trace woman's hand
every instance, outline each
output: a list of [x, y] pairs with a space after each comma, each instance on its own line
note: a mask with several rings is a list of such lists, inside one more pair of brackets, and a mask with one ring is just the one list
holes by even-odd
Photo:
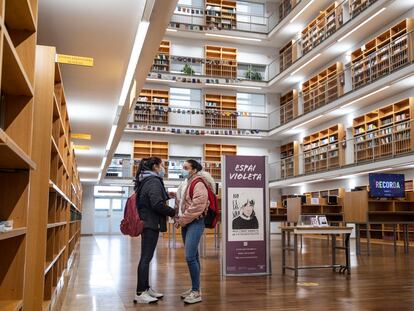
[[175, 199], [176, 197], [176, 192], [168, 192], [168, 194], [170, 198], [171, 199]]

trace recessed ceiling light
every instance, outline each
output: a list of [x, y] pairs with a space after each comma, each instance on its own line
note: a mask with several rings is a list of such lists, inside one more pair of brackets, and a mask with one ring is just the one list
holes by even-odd
[[166, 31], [169, 32], [177, 32], [177, 30], [175, 29], [167, 28]]
[[372, 92], [368, 94], [354, 100], [340, 107], [341, 109], [346, 107], [354, 103], [362, 100], [371, 96], [380, 92], [389, 88], [391, 86], [389, 85], [386, 86], [382, 88]]
[[308, 4], [297, 13], [290, 21], [290, 23], [291, 23], [297, 19], [314, 1], [315, 0], [311, 0]]
[[319, 115], [311, 119], [300, 124], [293, 127], [292, 129], [295, 129], [303, 126], [304, 125], [316, 120], [324, 116], [323, 114], [321, 115]]
[[90, 150], [91, 148], [90, 146], [86, 145], [74, 145], [73, 149], [74, 148], [76, 150]]
[[316, 55], [308, 61], [302, 65], [290, 74], [291, 76], [293, 75], [299, 71], [310, 63], [316, 59], [321, 56], [321, 53], [320, 53]]
[[263, 40], [255, 38], [250, 38], [235, 36], [225, 35], [213, 34], [209, 33], [205, 33], [206, 36], [215, 37], [224, 38], [235, 39], [239, 40], [250, 41], [260, 42]]
[[361, 23], [359, 24], [351, 30], [344, 35], [344, 36], [337, 40], [339, 41], [336, 42], [339, 42], [343, 40], [356, 31], [360, 28], [364, 26], [367, 23], [380, 14], [384, 11], [385, 11], [386, 7], [383, 7], [383, 8], [374, 14], [372, 15]]

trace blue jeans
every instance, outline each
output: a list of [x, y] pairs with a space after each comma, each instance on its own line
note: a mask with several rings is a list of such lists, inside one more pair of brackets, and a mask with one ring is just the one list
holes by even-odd
[[182, 229], [182, 236], [185, 248], [185, 253], [186, 259], [190, 274], [192, 283], [192, 291], [200, 291], [200, 264], [198, 248], [199, 244], [205, 228], [204, 219], [201, 219], [197, 219], [192, 222]]

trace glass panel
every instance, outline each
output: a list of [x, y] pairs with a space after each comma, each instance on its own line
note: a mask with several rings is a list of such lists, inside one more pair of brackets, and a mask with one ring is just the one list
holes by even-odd
[[110, 199], [96, 198], [95, 201], [95, 210], [109, 210], [110, 206]]
[[113, 199], [112, 202], [112, 207], [113, 211], [117, 211], [122, 210], [122, 200], [120, 199]]

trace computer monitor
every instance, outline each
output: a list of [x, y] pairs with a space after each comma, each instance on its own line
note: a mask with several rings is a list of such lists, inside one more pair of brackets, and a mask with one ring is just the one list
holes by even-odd
[[338, 203], [338, 196], [333, 195], [329, 195], [328, 198], [328, 204], [331, 205], [337, 205]]

